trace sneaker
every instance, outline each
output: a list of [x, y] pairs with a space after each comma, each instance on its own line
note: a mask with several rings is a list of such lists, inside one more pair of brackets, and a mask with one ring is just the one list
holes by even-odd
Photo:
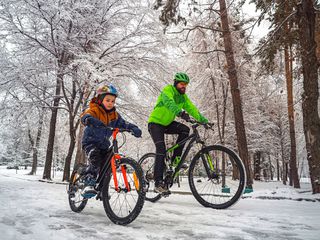
[[154, 190], [156, 193], [165, 194], [169, 194], [170, 192], [166, 185], [162, 182], [161, 182], [157, 184], [156, 183]]
[[90, 174], [87, 174], [85, 177], [85, 182], [84, 180], [85, 187], [81, 195], [85, 198], [90, 198], [96, 195], [97, 193], [97, 192], [94, 188], [94, 187], [96, 184], [96, 180], [94, 176]]
[[93, 186], [88, 186], [86, 187], [85, 187], [82, 194], [81, 195], [85, 198], [91, 198], [95, 196], [96, 196], [97, 192], [94, 188]]
[[85, 176], [85, 180], [84, 182], [85, 186], [95, 186], [96, 184], [96, 179], [92, 174], [88, 174]]

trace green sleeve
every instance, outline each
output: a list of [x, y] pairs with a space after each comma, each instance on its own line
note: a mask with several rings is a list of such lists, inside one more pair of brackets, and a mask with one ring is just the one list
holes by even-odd
[[181, 112], [181, 108], [175, 103], [174, 98], [174, 94], [170, 88], [169, 87], [165, 87], [162, 92], [161, 95], [163, 104], [173, 113], [176, 115], [177, 115]]
[[201, 114], [194, 104], [191, 101], [187, 96], [188, 95], [185, 95], [185, 99], [186, 101], [184, 105], [184, 109], [194, 118], [198, 121], [202, 123], [208, 123], [208, 120], [202, 115]]

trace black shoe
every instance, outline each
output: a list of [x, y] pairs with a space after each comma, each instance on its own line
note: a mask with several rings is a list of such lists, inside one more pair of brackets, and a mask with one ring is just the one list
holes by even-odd
[[165, 184], [162, 182], [158, 183], [156, 183], [155, 186], [154, 190], [156, 193], [165, 194], [169, 194], [170, 192], [166, 185], [167, 184]]

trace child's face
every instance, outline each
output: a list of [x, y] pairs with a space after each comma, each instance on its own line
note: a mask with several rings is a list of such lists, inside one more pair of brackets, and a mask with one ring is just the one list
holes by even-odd
[[112, 95], [106, 95], [104, 98], [102, 103], [107, 110], [111, 110], [114, 106], [116, 97]]

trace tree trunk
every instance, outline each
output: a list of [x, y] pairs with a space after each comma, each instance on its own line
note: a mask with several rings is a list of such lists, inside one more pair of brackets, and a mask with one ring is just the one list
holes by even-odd
[[[77, 143], [77, 150], [74, 164], [74, 168], [79, 164], [86, 164], [86, 158], [84, 150], [82, 150], [82, 140], [84, 128], [84, 125], [80, 124]], [[87, 82], [85, 82], [83, 88], [83, 102], [82, 109], [85, 109], [87, 105], [87, 102], [89, 98], [91, 93], [89, 83]]]
[[281, 113], [279, 113], [279, 126], [280, 144], [281, 155], [282, 165], [282, 181], [284, 185], [286, 185], [287, 177], [287, 162], [285, 158], [285, 149], [283, 135], [284, 135], [283, 126], [281, 120]]
[[279, 156], [277, 153], [276, 157], [276, 161], [277, 171], [277, 181], [280, 181], [280, 167], [279, 160]]
[[268, 164], [269, 168], [270, 174], [270, 180], [273, 181], [274, 175], [273, 170], [273, 166], [271, 161], [271, 157], [269, 153], [268, 156], [269, 166]]
[[295, 126], [294, 121], [293, 90], [292, 69], [292, 57], [290, 53], [289, 55], [289, 47], [285, 45], [285, 71], [286, 75], [287, 91], [287, 98], [288, 116], [289, 120], [290, 138], [291, 145], [290, 158], [290, 186], [294, 185], [294, 188], [300, 188], [300, 184], [299, 180], [297, 167], [296, 152], [296, 147]]
[[301, 49], [301, 55], [303, 71], [303, 78], [304, 76], [303, 85], [304, 89], [302, 106], [303, 112], [303, 123], [308, 155], [308, 159], [310, 175], [313, 193], [320, 193], [320, 120], [318, 110], [319, 89], [318, 84], [318, 64], [316, 54], [315, 31], [315, 11], [312, 0], [305, 0], [298, 4], [297, 13], [299, 32], [299, 37]]
[[43, 123], [44, 116], [45, 110], [46, 109], [42, 108], [40, 113], [38, 125], [36, 140], [35, 145], [32, 146], [33, 150], [33, 159], [31, 172], [28, 174], [32, 175], [35, 175], [37, 170], [38, 160], [38, 151], [40, 143], [42, 133]]
[[240, 91], [238, 84], [238, 80], [235, 62], [234, 58], [232, 41], [231, 34], [229, 27], [228, 16], [225, 0], [219, 0], [220, 6], [220, 14], [222, 26], [224, 43], [225, 49], [225, 53], [228, 66], [228, 74], [230, 82], [234, 114], [235, 124], [239, 154], [244, 163], [246, 169], [247, 177], [247, 186], [252, 189], [253, 179], [252, 181], [250, 161], [248, 152], [246, 135], [243, 117], [241, 100]]
[[254, 180], [259, 181], [261, 180], [261, 153], [262, 152], [259, 151], [255, 152], [254, 157]]
[[65, 160], [64, 170], [63, 177], [62, 181], [69, 181], [70, 175], [70, 168], [72, 157], [74, 150], [76, 142], [75, 139], [76, 138], [75, 133], [75, 131], [77, 130], [73, 129], [71, 134], [70, 135], [70, 143], [67, 156]]
[[51, 180], [51, 170], [53, 157], [54, 141], [56, 129], [56, 123], [57, 119], [58, 109], [60, 98], [61, 87], [63, 79], [63, 75], [61, 72], [62, 69], [58, 69], [60, 70], [57, 76], [56, 82], [56, 86], [54, 100], [53, 102], [52, 113], [50, 121], [49, 137], [48, 140], [46, 156], [45, 165], [43, 176], [43, 179], [47, 179]]
[[318, 63], [320, 63], [320, 15], [318, 12], [316, 15], [316, 25], [315, 34], [316, 32], [315, 39], [317, 47], [316, 53], [317, 57]]
[[80, 124], [79, 133], [78, 132], [77, 143], [77, 150], [74, 165], [75, 168], [78, 164], [86, 164], [86, 159], [84, 151], [82, 148], [81, 140], [82, 140], [83, 133], [84, 129], [84, 125]]

